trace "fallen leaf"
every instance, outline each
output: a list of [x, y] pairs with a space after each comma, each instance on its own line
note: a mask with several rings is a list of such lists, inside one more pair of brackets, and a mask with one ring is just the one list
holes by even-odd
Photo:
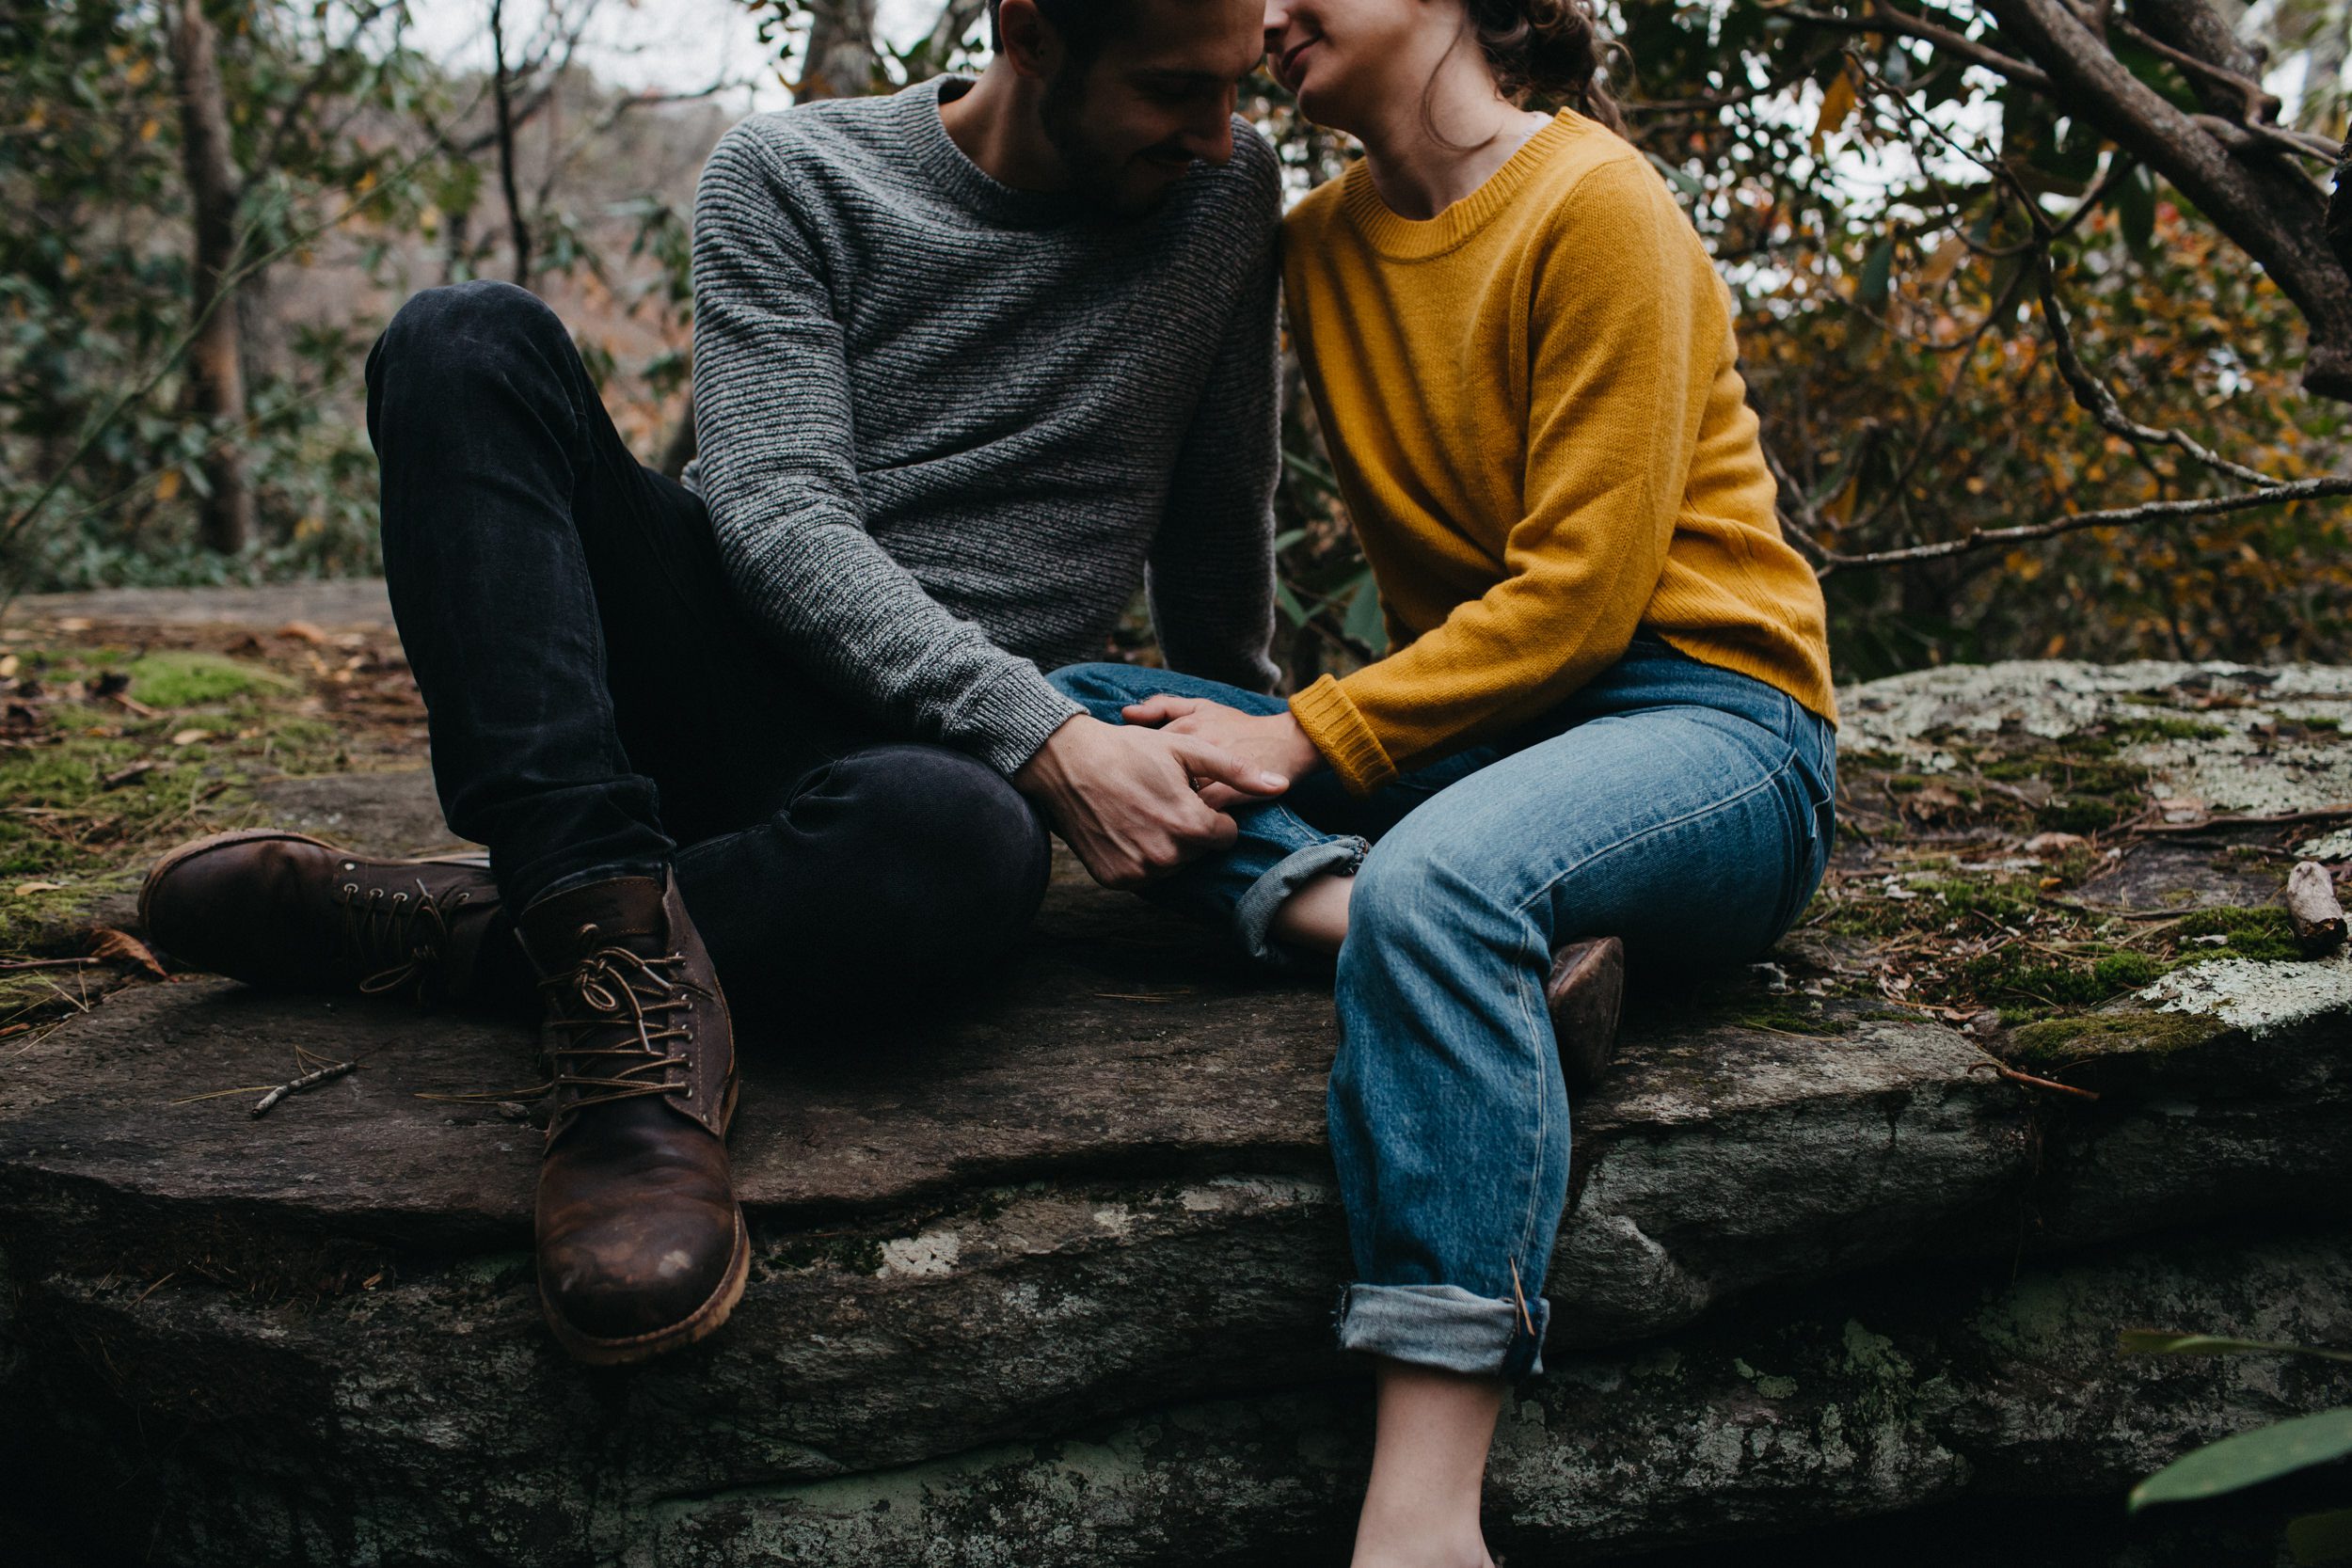
[[79, 633], [88, 631], [93, 624], [89, 617], [65, 617], [56, 623], [56, 630], [67, 633]]
[[2086, 846], [2088, 842], [2083, 836], [2066, 832], [2052, 832], [2036, 834], [2021, 846], [2025, 853], [2038, 857], [2057, 856]]
[[21, 666], [21, 661], [18, 655], [11, 653], [0, 657], [0, 679], [14, 679]]
[[131, 783], [160, 766], [158, 762], [151, 760], [142, 760], [131, 764], [118, 771], [104, 776], [101, 781], [101, 788], [109, 790], [120, 787]]
[[91, 957], [111, 961], [121, 961], [135, 965], [161, 978], [168, 978], [167, 972], [145, 944], [123, 931], [109, 927], [100, 927], [92, 933], [88, 948]]
[[327, 640], [325, 633], [317, 626], [306, 621], [294, 620], [287, 623], [279, 628], [276, 634], [278, 638], [300, 641], [314, 645], [324, 644]]
[[1964, 797], [1948, 785], [1931, 783], [1902, 797], [1903, 814], [1924, 824], [1937, 822], [1959, 816], [1973, 815], [1973, 808]]
[[199, 728], [188, 728], [176, 733], [170, 737], [173, 746], [183, 747], [211, 738], [212, 732]]
[[14, 890], [15, 895], [22, 897], [41, 892], [60, 890], [68, 885], [54, 881], [33, 880], [17, 884]]

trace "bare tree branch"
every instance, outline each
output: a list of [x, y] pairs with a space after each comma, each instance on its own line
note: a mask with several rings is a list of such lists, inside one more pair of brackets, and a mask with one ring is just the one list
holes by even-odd
[[390, 0], [355, 0], [353, 27], [340, 46], [326, 38], [326, 24], [322, 23], [320, 58], [284, 103], [240, 191], [240, 200], [249, 196], [255, 182], [267, 171], [278, 168], [299, 119], [341, 62], [358, 46], [361, 38], [377, 19], [389, 15], [398, 18], [405, 13]]
[[[2061, 0], [1983, 0], [2006, 38], [2044, 68], [2066, 104], [2177, 188], [2270, 274], [2302, 312], [2311, 335], [2303, 385], [2317, 395], [2352, 400], [2352, 276], [2324, 238], [2325, 201], [2318, 190], [2273, 156], [2239, 157], [2127, 69], [2076, 8]], [[2146, 28], [2174, 47], [2230, 69], [2230, 60], [2217, 59], [2212, 33], [2220, 24], [2201, 0], [2139, 0], [2137, 10]], [[2192, 80], [2217, 95], [2224, 89], [2201, 74]]]
[[1867, 18], [1847, 16], [1793, 6], [1776, 8], [1773, 14], [1837, 31], [1855, 33], [1894, 33], [1926, 41], [1951, 56], [1992, 71], [2018, 84], [2047, 93], [2054, 87], [2050, 77], [2035, 65], [2005, 54], [1957, 32], [1896, 8], [1888, 0], [1873, 0], [1872, 13]]
[[2036, 541], [2091, 528], [2124, 526], [2232, 513], [2307, 499], [2352, 495], [2352, 476], [2325, 476], [2278, 484], [2254, 493], [2144, 503], [2087, 513], [2069, 514], [2037, 524], [2007, 529], [1977, 530], [1952, 540], [1880, 551], [1852, 554], [1826, 552], [1822, 575], [1843, 567], [1873, 566], [1942, 559], [2002, 546]]

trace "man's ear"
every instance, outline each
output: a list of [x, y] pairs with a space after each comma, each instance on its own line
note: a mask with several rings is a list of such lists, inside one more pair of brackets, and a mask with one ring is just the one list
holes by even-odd
[[1034, 0], [1000, 0], [997, 19], [999, 54], [1009, 62], [1019, 76], [1047, 81], [1058, 71], [1063, 61], [1064, 46], [1059, 34], [1039, 9]]

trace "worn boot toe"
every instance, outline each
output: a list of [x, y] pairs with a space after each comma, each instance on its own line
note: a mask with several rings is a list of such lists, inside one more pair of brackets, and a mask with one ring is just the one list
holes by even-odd
[[683, 1159], [675, 1147], [677, 1119], [659, 1101], [643, 1100], [608, 1111], [598, 1157], [592, 1166], [553, 1152], [543, 1170], [537, 1219], [539, 1271], [546, 1309], [560, 1337], [573, 1349], [622, 1351], [659, 1335], [676, 1344], [700, 1337], [680, 1328], [716, 1327], [724, 1315], [713, 1306], [739, 1288], [749, 1248], [733, 1195], [704, 1149], [693, 1149]]

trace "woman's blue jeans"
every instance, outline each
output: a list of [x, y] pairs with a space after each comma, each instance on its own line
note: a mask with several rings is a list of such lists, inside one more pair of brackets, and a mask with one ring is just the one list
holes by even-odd
[[[1549, 1307], [1541, 1294], [1567, 1195], [1570, 1117], [1543, 990], [1555, 948], [1576, 939], [1615, 934], [1636, 968], [1754, 959], [1789, 927], [1822, 876], [1834, 832], [1835, 734], [1832, 726], [1767, 683], [1703, 663], [1643, 636], [1618, 663], [1536, 721], [1355, 798], [1320, 771], [1274, 802], [1237, 809], [1238, 842], [1154, 885], [1153, 898], [1229, 927], [1247, 952], [1274, 964], [1289, 960], [1266, 934], [1274, 911], [1295, 887], [1323, 871], [1358, 875], [1335, 986], [1343, 1037], [1328, 1091], [1329, 1128], [1358, 1277], [1344, 1296], [1339, 1329], [1343, 1347], [1465, 1373], [1510, 1376], [1537, 1371]], [[1104, 721], [1153, 693], [1201, 696], [1258, 714], [1280, 710], [1280, 700], [1165, 671], [1092, 663], [1056, 672], [1053, 682]]]

